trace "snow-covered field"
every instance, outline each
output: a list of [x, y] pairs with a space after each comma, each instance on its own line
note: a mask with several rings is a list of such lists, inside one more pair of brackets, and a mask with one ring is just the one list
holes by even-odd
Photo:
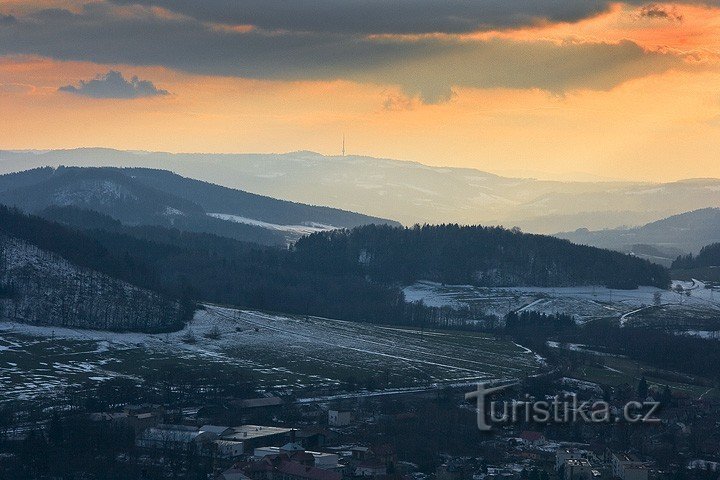
[[[477, 333], [428, 331], [356, 323], [310, 317], [286, 316], [207, 305], [183, 331], [167, 334], [122, 333], [35, 326], [11, 322], [0, 322], [0, 401], [37, 399], [63, 396], [69, 387], [81, 388], [88, 381], [97, 382], [120, 375], [141, 381], [142, 374], [156, 362], [167, 360], [190, 362], [199, 370], [215, 368], [219, 365], [252, 371], [263, 389], [299, 394], [303, 391], [322, 390], [340, 393], [350, 379], [361, 380], [369, 376], [380, 377], [386, 382], [384, 388], [416, 388], [444, 384], [470, 383], [482, 379], [515, 378], [533, 371], [540, 365], [533, 353], [520, 346]], [[196, 343], [187, 343], [188, 336], [192, 336]]]
[[[720, 291], [709, 288], [700, 280], [689, 282], [674, 281], [671, 291], [650, 287], [641, 287], [635, 290], [621, 290], [602, 287], [558, 287], [554, 288], [534, 287], [478, 287], [466, 285], [445, 285], [422, 281], [403, 289], [407, 301], [421, 301], [430, 306], [449, 306], [455, 308], [469, 307], [501, 318], [511, 311], [530, 310], [549, 314], [560, 313], [572, 315], [579, 323], [601, 318], [617, 318], [623, 325], [635, 321], [652, 322], [654, 318], [664, 315], [676, 318], [697, 319], [707, 319], [720, 318]], [[706, 330], [695, 328], [692, 334], [711, 336]], [[716, 327], [720, 331], [720, 321]]]
[[296, 240], [303, 236], [318, 232], [336, 229], [334, 226], [320, 224], [312, 222], [304, 223], [300, 225], [285, 225], [270, 223], [253, 219], [230, 214], [216, 213], [209, 213], [206, 215], [222, 220], [256, 226], [271, 230], [279, 231], [285, 233], [289, 239]]

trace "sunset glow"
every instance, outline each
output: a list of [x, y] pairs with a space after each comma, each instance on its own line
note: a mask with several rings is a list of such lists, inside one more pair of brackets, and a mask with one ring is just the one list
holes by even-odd
[[[418, 161], [433, 165], [472, 167], [493, 172], [550, 178], [571, 172], [621, 179], [667, 180], [720, 175], [720, 6], [687, 2], [667, 4], [608, 3], [603, 10], [582, 12], [570, 20], [495, 15], [466, 31], [453, 25], [428, 26], [423, 18], [413, 32], [407, 22], [375, 28], [353, 23], [325, 33], [299, 21], [295, 31], [285, 24], [265, 25], [261, 12], [254, 16], [240, 10], [235, 16], [204, 18], [160, 1], [11, 1], [0, 5], [0, 149], [42, 149], [90, 146], [178, 152], [283, 152], [304, 149], [338, 155], [344, 133], [349, 153]], [[122, 74], [124, 93], [108, 97], [111, 86], [88, 83], [113, 71]], [[51, 31], [58, 39], [52, 46], [38, 31]], [[144, 29], [157, 31], [157, 24], [168, 29], [143, 38]], [[187, 39], [188, 48], [172, 35]]]

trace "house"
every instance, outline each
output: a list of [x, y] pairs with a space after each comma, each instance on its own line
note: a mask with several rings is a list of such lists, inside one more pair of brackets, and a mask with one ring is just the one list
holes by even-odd
[[593, 468], [589, 461], [583, 458], [577, 459], [565, 459], [564, 466], [564, 480], [591, 480], [593, 477]]
[[215, 439], [214, 435], [207, 432], [203, 432], [198, 429], [199, 428], [179, 425], [159, 425], [155, 427], [148, 428], [139, 435], [136, 440], [136, 446], [141, 448], [189, 452], [202, 453], [205, 445]]
[[556, 451], [555, 458], [555, 470], [558, 471], [564, 466], [567, 460], [576, 459], [588, 459], [588, 451], [572, 448], [561, 448]]
[[217, 454], [220, 458], [224, 458], [228, 459], [237, 458], [243, 455], [244, 451], [242, 442], [231, 441], [219, 439], [214, 441], [215, 446]]
[[356, 466], [354, 473], [355, 476], [364, 477], [374, 477], [383, 476], [387, 474], [387, 470], [386, 466], [382, 463], [373, 459], [372, 461], [366, 461], [362, 462]]
[[328, 410], [328, 425], [338, 427], [346, 426], [350, 425], [352, 420], [352, 412], [348, 410]]
[[154, 427], [162, 423], [164, 413], [152, 412], [129, 414], [126, 421], [129, 426], [133, 428], [136, 434], [141, 432], [151, 427]]
[[363, 461], [370, 456], [371, 452], [369, 447], [361, 446], [355, 446], [350, 449], [351, 454], [353, 460], [358, 461]]
[[613, 476], [617, 477], [623, 480], [647, 480], [649, 473], [649, 464], [641, 461], [633, 455], [625, 453], [613, 453], [611, 459]]
[[520, 436], [523, 442], [528, 445], [538, 447], [536, 446], [541, 446], [547, 443], [546, 439], [541, 432], [533, 431], [523, 431]]

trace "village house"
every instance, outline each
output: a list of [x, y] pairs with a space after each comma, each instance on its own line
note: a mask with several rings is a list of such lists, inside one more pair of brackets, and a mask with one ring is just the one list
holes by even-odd
[[613, 453], [611, 458], [612, 470], [613, 476], [617, 477], [623, 480], [647, 480], [649, 475], [649, 465], [645, 462], [643, 462], [633, 455], [625, 453]]
[[328, 410], [328, 426], [341, 427], [350, 425], [352, 421], [352, 412], [348, 410]]
[[581, 458], [574, 458], [565, 460], [564, 465], [564, 480], [591, 480], [593, 477], [593, 467], [587, 459]]
[[243, 447], [243, 443], [241, 442], [232, 441], [219, 439], [214, 441], [216, 449], [217, 456], [221, 458], [229, 459], [233, 459], [238, 458], [244, 454]]
[[572, 448], [559, 448], [555, 453], [555, 470], [558, 471], [564, 466], [567, 460], [588, 459], [589, 451]]

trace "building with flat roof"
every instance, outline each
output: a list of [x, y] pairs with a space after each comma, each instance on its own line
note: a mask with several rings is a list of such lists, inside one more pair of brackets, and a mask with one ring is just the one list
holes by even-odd
[[647, 480], [649, 475], [649, 463], [641, 461], [633, 455], [626, 453], [612, 453], [612, 468], [613, 476], [617, 477], [623, 480]]
[[588, 451], [575, 448], [559, 448], [555, 453], [555, 470], [558, 471], [565, 465], [566, 460], [575, 459], [588, 459]]
[[255, 448], [276, 445], [285, 444], [293, 429], [288, 428], [254, 425], [240, 425], [242, 426], [231, 427], [225, 431], [220, 436], [221, 440], [237, 442], [242, 443], [242, 453], [251, 453]]
[[564, 468], [564, 480], [589, 480], [593, 478], [593, 467], [587, 459], [581, 458], [565, 459]]

